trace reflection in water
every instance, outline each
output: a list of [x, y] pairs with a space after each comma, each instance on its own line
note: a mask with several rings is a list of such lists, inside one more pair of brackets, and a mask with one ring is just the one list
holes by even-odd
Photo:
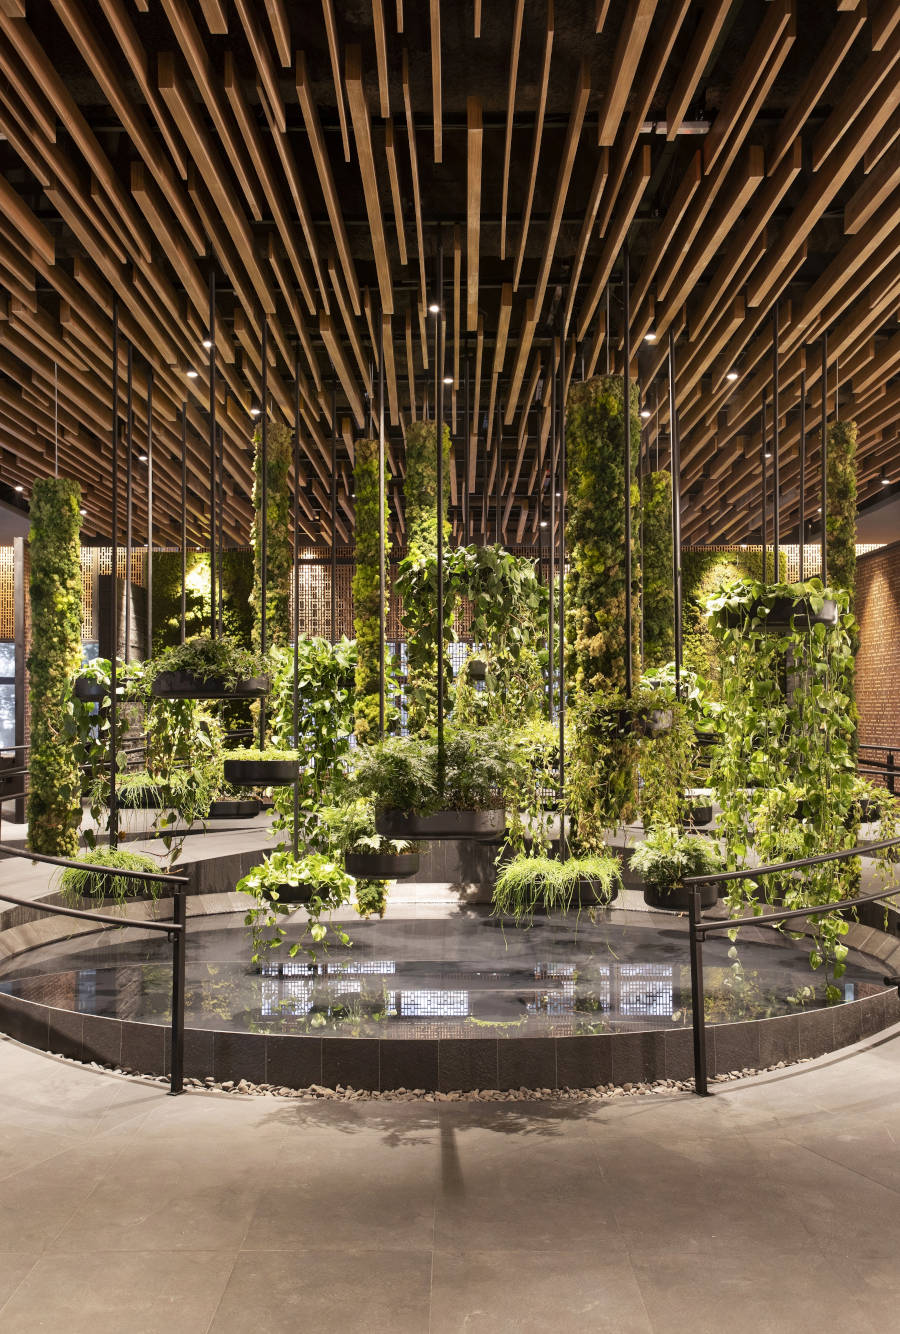
[[[355, 926], [352, 954], [328, 956], [315, 964], [302, 959], [269, 960], [253, 969], [241, 914], [192, 922], [188, 937], [187, 1017], [191, 1027], [294, 1033], [331, 1032], [353, 1035], [432, 1037], [567, 1035], [691, 1024], [687, 933], [681, 921], [642, 923], [641, 914], [613, 911], [603, 922], [579, 925], [577, 933], [563, 920], [542, 920], [539, 929], [498, 933], [486, 912], [453, 918], [365, 922]], [[139, 929], [126, 929], [72, 942], [62, 942], [19, 957], [0, 974], [0, 990], [57, 1008], [166, 1024], [170, 1018], [171, 957], [166, 941], [142, 938]], [[821, 984], [809, 971], [803, 948], [778, 938], [741, 942], [738, 966], [727, 958], [730, 941], [708, 942], [706, 954], [707, 1019], [713, 1023], [789, 1012], [797, 1003], [821, 1004]], [[879, 989], [879, 973], [865, 959], [852, 957], [845, 979], [845, 1000]]]

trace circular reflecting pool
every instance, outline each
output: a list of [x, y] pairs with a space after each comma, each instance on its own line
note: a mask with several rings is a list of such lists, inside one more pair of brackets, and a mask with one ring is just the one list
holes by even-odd
[[[240, 913], [190, 921], [188, 930], [187, 1021], [191, 1027], [257, 1032], [312, 1033], [392, 1037], [564, 1036], [690, 1024], [691, 1015], [686, 923], [617, 909], [598, 921], [539, 918], [529, 930], [501, 925], [483, 909], [452, 916], [360, 921], [351, 925], [352, 949], [331, 951], [314, 963], [301, 954], [291, 960], [284, 945], [259, 965], [251, 965], [248, 933]], [[0, 969], [0, 991], [50, 1006], [123, 1019], [164, 1023], [169, 1021], [172, 952], [164, 936], [125, 928], [32, 950]], [[810, 971], [803, 945], [766, 932], [738, 944], [737, 960], [728, 958], [729, 941], [712, 937], [704, 950], [708, 1019], [712, 1023], [773, 1016], [824, 1004], [824, 978]], [[882, 989], [878, 962], [851, 953], [841, 987], [843, 1000], [853, 1000]]]

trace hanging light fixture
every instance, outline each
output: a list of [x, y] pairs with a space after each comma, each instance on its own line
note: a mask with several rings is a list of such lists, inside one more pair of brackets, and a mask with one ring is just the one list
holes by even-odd
[[656, 343], [658, 337], [656, 325], [654, 320], [644, 335], [644, 341], [651, 344]]

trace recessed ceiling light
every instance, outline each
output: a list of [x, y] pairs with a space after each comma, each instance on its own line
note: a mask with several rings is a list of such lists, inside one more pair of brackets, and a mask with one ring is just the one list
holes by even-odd
[[764, 457], [767, 461], [772, 458], [772, 454], [770, 449], [766, 448], [764, 451]]
[[80, 508], [79, 511], [80, 515], [85, 516], [87, 515], [87, 510], [84, 508]]
[[145, 452], [138, 455], [138, 457], [140, 462], [145, 463], [148, 461], [148, 456]]
[[644, 335], [644, 341], [651, 343], [655, 343], [657, 340], [657, 332], [655, 323], [653, 323]]
[[14, 490], [18, 493], [22, 493], [24, 490], [24, 486], [20, 484], [16, 484]]
[[213, 346], [212, 339], [207, 338], [202, 341], [202, 346], [206, 351], [212, 350]]
[[259, 417], [261, 409], [257, 406], [252, 406], [249, 411], [252, 417]]
[[649, 408], [645, 407], [640, 410], [640, 415], [643, 420], [646, 420], [650, 418], [652, 414]]
[[887, 474], [886, 469], [883, 467], [881, 471], [880, 478], [880, 484], [885, 486], [890, 485], [890, 479]]
[[428, 310], [430, 314], [435, 315], [439, 313], [440, 308], [437, 303], [432, 303], [428, 305]]
[[546, 520], [541, 520], [540, 523], [540, 527], [545, 529], [548, 525], [548, 521]]
[[186, 371], [187, 378], [193, 379], [198, 377], [198, 372], [194, 369], [190, 369]]
[[726, 380], [730, 382], [735, 382], [739, 377], [737, 369], [731, 368], [726, 373]]
[[443, 385], [453, 385], [453, 376], [445, 376], [443, 379]]

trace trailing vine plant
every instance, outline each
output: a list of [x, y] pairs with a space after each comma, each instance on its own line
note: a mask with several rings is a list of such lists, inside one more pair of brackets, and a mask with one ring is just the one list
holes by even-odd
[[[290, 608], [293, 549], [289, 476], [292, 456], [293, 434], [283, 423], [269, 421], [267, 429], [266, 530], [267, 549], [266, 572], [266, 610], [267, 648], [289, 644], [291, 635]], [[261, 508], [262, 502], [262, 432], [259, 426], [252, 439], [255, 446], [254, 466], [252, 546], [254, 554], [254, 579], [251, 600], [254, 617], [252, 642], [259, 647], [261, 634], [262, 538]]]
[[81, 659], [82, 594], [80, 552], [80, 486], [66, 478], [43, 478], [35, 480], [31, 498], [30, 559], [31, 645], [28, 661], [31, 715], [30, 788], [27, 805], [29, 848], [40, 853], [71, 858], [77, 852], [81, 813], [81, 776], [74, 748], [67, 741], [70, 679]]
[[356, 497], [355, 563], [352, 587], [357, 654], [355, 680], [354, 731], [360, 743], [372, 742], [380, 736], [380, 629], [382, 612], [386, 609], [386, 591], [380, 588], [380, 562], [379, 508], [383, 504], [384, 545], [389, 547], [387, 489], [384, 474], [379, 479], [379, 444], [373, 440], [357, 440], [355, 447], [354, 477]]
[[[435, 593], [430, 600], [426, 580], [415, 575], [431, 558], [436, 560], [438, 528], [437, 505], [437, 435], [435, 422], [416, 421], [406, 428], [406, 474], [404, 488], [407, 554], [399, 567], [404, 625], [407, 635], [407, 682], [408, 724], [410, 732], [417, 732], [435, 720], [437, 708], [437, 680], [436, 567], [435, 572]], [[449, 543], [451, 531], [447, 516], [449, 494], [450, 432], [445, 423], [442, 435], [444, 485], [441, 506], [445, 542]], [[445, 680], [452, 678], [447, 658]], [[429, 609], [434, 619], [429, 622]]]
[[[856, 471], [857, 426], [855, 422], [836, 421], [828, 427], [826, 542], [828, 581], [848, 592], [850, 611], [855, 613], [856, 595], [857, 480]], [[859, 644], [858, 633], [854, 632], [852, 639], [854, 661], [849, 690], [854, 728], [858, 727], [858, 711], [855, 694], [855, 657]], [[853, 743], [855, 748], [859, 738], [855, 729]]]

